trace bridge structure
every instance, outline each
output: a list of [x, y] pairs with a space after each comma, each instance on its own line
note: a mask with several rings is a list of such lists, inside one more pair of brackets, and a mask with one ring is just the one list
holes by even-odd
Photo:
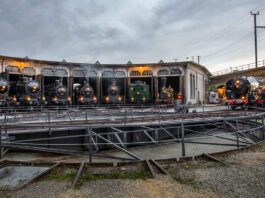
[[263, 61], [258, 61], [257, 68], [255, 64], [256, 63], [252, 63], [234, 67], [230, 67], [230, 68], [215, 72], [212, 72], [212, 76], [210, 78], [209, 82], [209, 86], [213, 85], [224, 84], [225, 84], [226, 81], [232, 78], [234, 78], [244, 76], [250, 76], [261, 77], [265, 77], [265, 60], [261, 60]]

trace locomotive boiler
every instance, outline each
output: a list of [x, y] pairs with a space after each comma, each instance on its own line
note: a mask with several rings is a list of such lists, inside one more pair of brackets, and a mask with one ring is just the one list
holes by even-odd
[[168, 78], [164, 77], [162, 78], [161, 79], [161, 90], [159, 94], [159, 102], [162, 103], [173, 104], [174, 98], [174, 91], [170, 84], [167, 88], [166, 85], [167, 79]]
[[145, 82], [137, 80], [133, 83], [131, 83], [128, 87], [128, 93], [129, 101], [132, 103], [140, 104], [145, 103], [150, 101], [150, 86], [145, 83]]
[[3, 78], [0, 78], [0, 106], [7, 106], [8, 103], [7, 102], [9, 88], [9, 84], [7, 80]]
[[71, 96], [68, 95], [67, 87], [63, 85], [63, 83], [58, 80], [56, 80], [54, 85], [49, 85], [46, 87], [45, 88], [45, 97], [49, 99], [49, 103], [55, 105], [68, 105], [72, 104], [72, 100]]
[[107, 92], [108, 95], [105, 98], [105, 102], [108, 104], [121, 104], [123, 102], [123, 98], [120, 94], [120, 87], [117, 85], [115, 80], [113, 80], [112, 84], [108, 87]]
[[97, 102], [97, 97], [95, 95], [93, 87], [88, 83], [89, 82], [84, 81], [83, 85], [79, 84], [74, 85], [74, 92], [75, 96], [74, 96], [76, 104], [81, 104], [81, 105], [85, 104], [89, 105], [90, 104], [96, 104]]

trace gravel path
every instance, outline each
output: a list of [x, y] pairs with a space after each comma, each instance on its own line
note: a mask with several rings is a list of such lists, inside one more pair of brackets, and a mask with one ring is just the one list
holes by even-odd
[[220, 167], [204, 169], [183, 170], [176, 173], [174, 176], [176, 180], [190, 185], [196, 188], [200, 188], [207, 189], [221, 196], [227, 197], [254, 198], [265, 198], [265, 192], [265, 153], [263, 152], [247, 152], [230, 156], [226, 161], [232, 167]]
[[30, 185], [26, 188], [16, 192], [12, 193], [0, 193], [0, 197], [21, 198], [74, 198], [81, 198], [85, 197], [94, 198], [102, 197], [107, 198], [135, 198], [133, 197], [142, 198], [162, 198], [166, 197], [183, 198], [189, 197], [190, 198], [213, 198], [218, 197], [212, 193], [204, 191], [199, 191], [195, 190], [191, 187], [183, 185], [178, 183], [172, 179], [167, 177], [162, 177], [157, 179], [139, 180], [122, 180], [118, 179], [114, 180], [100, 180], [88, 182], [84, 184], [78, 189], [70, 189], [69, 187], [70, 183], [64, 182], [42, 181], [36, 182]]

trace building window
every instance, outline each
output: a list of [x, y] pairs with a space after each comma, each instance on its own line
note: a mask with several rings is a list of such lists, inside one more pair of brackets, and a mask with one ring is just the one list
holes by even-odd
[[191, 99], [195, 99], [195, 76], [191, 74], [190, 75], [190, 97]]
[[183, 72], [179, 69], [172, 69], [170, 72], [171, 75], [181, 75], [182, 73]]
[[102, 77], [115, 77], [115, 73], [112, 71], [105, 71], [102, 73]]
[[115, 74], [116, 77], [125, 77], [125, 75], [126, 77], [125, 72], [121, 71], [116, 71]]
[[169, 75], [169, 71], [165, 69], [161, 70], [159, 70], [157, 74], [159, 76], [165, 76]]
[[138, 71], [131, 71], [130, 74], [130, 76], [141, 76], [141, 73]]
[[85, 77], [86, 76], [84, 71], [82, 70], [74, 70], [73, 73], [73, 77]]
[[142, 75], [145, 76], [152, 76], [153, 74], [154, 73], [150, 70], [146, 70], [142, 72]]
[[87, 71], [86, 73], [86, 77], [97, 77], [97, 72], [95, 71]]

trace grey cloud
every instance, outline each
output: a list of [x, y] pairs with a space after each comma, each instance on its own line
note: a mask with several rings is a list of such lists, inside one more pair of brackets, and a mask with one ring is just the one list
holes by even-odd
[[[119, 63], [124, 63], [130, 60], [134, 62], [156, 62], [161, 59], [172, 62], [175, 57], [184, 60], [186, 56], [202, 55], [202, 62], [211, 69], [215, 69], [213, 65], [220, 65], [229, 63], [236, 64], [247, 60], [252, 61], [252, 54], [248, 55], [248, 59], [242, 57], [247, 53], [235, 46], [235, 50], [240, 51], [234, 57], [230, 55], [214, 56], [208, 59], [204, 57], [234, 42], [246, 33], [251, 33], [253, 24], [251, 17], [224, 37], [202, 47], [198, 47], [198, 43], [202, 43], [222, 30], [243, 14], [255, 8], [263, 2], [259, 0], [233, 0], [229, 1], [211, 0], [200, 1], [196, 0], [183, 1], [179, 0], [163, 0], [159, 1], [149, 0], [145, 1], [137, 0], [133, 1], [117, 0], [82, 0], [78, 1], [68, 0], [64, 1], [58, 0], [1, 0], [0, 5], [0, 54], [18, 56], [28, 56], [33, 58], [59, 60], [65, 59], [69, 61], [84, 62], [98, 60], [102, 62]], [[259, 57], [265, 59], [264, 54]]]

